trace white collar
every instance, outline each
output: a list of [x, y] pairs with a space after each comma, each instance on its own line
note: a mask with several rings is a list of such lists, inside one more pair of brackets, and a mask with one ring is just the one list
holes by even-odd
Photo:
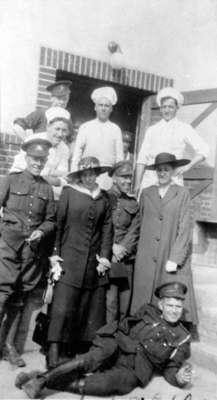
[[80, 186], [81, 185], [75, 184], [68, 184], [65, 186], [68, 186], [82, 193], [84, 193], [93, 198], [94, 199], [100, 194], [101, 190], [98, 184], [95, 189], [92, 192], [88, 189]]

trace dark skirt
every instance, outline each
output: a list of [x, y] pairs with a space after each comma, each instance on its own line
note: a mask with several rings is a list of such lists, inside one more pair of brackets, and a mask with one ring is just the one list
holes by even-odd
[[96, 331], [105, 324], [105, 312], [106, 308], [105, 303], [105, 286], [98, 287], [92, 290], [83, 288], [77, 288], [58, 282], [55, 288], [53, 301], [50, 312], [50, 322], [48, 330], [48, 342], [57, 342], [71, 344], [69, 343], [86, 342], [91, 342], [95, 336]]

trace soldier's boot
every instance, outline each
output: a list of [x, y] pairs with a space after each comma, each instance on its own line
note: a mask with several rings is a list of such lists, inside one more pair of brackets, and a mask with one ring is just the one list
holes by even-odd
[[82, 356], [74, 359], [63, 364], [62, 364], [55, 368], [47, 372], [40, 374], [32, 379], [28, 380], [27, 382], [22, 385], [22, 388], [29, 398], [33, 399], [39, 397], [43, 388], [46, 387], [54, 389], [64, 390], [68, 385], [68, 383], [73, 381], [73, 380], [78, 378], [78, 374], [82, 374], [87, 368], [84, 358]]
[[25, 383], [31, 379], [32, 379], [40, 375], [41, 375], [41, 371], [37, 370], [35, 371], [31, 371], [30, 373], [22, 372], [17, 375], [15, 381], [15, 385], [18, 389], [22, 389], [22, 387]]
[[26, 365], [25, 361], [23, 359], [18, 353], [15, 346], [15, 340], [18, 329], [22, 315], [23, 307], [20, 307], [13, 306], [9, 307], [8, 306], [7, 314], [7, 318], [5, 322], [4, 330], [3, 334], [5, 337], [5, 341], [2, 353], [3, 357], [3, 359], [7, 361], [12, 365], [18, 367], [25, 367]]

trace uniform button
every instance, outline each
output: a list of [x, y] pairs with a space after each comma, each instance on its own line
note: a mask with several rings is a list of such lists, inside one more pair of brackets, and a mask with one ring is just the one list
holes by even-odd
[[32, 211], [29, 211], [30, 216], [32, 213]]
[[163, 216], [161, 215], [159, 215], [159, 220], [163, 221], [161, 220], [163, 220]]
[[146, 344], [143, 346], [147, 349], [148, 346]]
[[148, 339], [151, 341], [149, 342], [153, 342], [153, 339], [152, 338]]
[[158, 331], [157, 333], [157, 337], [161, 336], [160, 335]]
[[164, 341], [163, 346], [166, 347], [167, 347], [167, 345]]
[[30, 203], [31, 208], [32, 207], [32, 203]]

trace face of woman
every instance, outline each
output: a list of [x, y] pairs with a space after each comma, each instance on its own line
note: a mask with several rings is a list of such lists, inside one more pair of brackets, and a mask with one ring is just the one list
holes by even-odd
[[95, 169], [92, 169], [84, 171], [81, 174], [81, 178], [80, 178], [82, 183], [84, 187], [90, 190], [90, 191], [94, 189], [96, 182], [96, 178], [97, 176], [95, 171], [93, 170]]
[[52, 143], [53, 147], [57, 146], [61, 141], [62, 140], [67, 136], [68, 132], [68, 126], [66, 122], [64, 121], [59, 120], [50, 124], [47, 129], [48, 135]]
[[178, 109], [177, 103], [175, 99], [171, 98], [164, 98], [166, 99], [162, 99], [161, 105], [160, 109], [161, 113], [162, 116], [165, 121], [169, 121], [175, 117]]
[[172, 164], [165, 164], [167, 163], [159, 165], [156, 169], [156, 172], [157, 174], [159, 185], [165, 186], [169, 184], [170, 184], [174, 172], [174, 168], [170, 165]]

